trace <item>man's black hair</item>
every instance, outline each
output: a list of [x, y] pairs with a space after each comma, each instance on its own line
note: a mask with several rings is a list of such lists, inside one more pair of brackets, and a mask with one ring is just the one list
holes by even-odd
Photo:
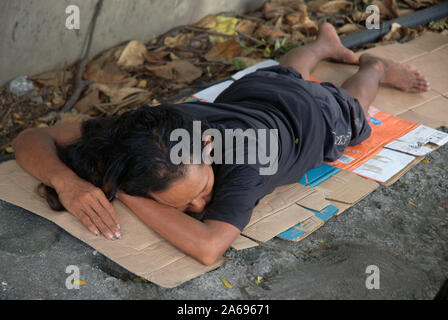
[[[128, 194], [150, 198], [149, 193], [168, 189], [172, 183], [186, 174], [186, 164], [173, 164], [170, 159], [170, 150], [178, 141], [170, 141], [170, 135], [173, 130], [181, 128], [186, 130], [193, 137], [193, 120], [188, 114], [168, 108], [163, 105], [156, 107], [144, 105], [137, 109], [126, 112], [119, 116], [91, 119], [83, 122], [81, 129], [82, 135], [80, 139], [74, 143], [65, 147], [56, 145], [59, 158], [79, 176], [102, 189], [109, 200], [113, 199], [119, 188]], [[41, 184], [39, 188], [53, 210], [65, 210], [61, 203], [55, 190], [48, 186]], [[200, 123], [203, 131], [208, 128], [207, 124]], [[190, 139], [190, 151], [194, 141]]]

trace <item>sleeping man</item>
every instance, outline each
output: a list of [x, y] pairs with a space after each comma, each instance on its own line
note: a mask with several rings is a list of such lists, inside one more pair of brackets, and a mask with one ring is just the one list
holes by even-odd
[[[333, 27], [328, 23], [321, 25], [316, 41], [290, 51], [281, 59], [280, 65], [261, 69], [236, 81], [216, 98], [215, 103], [193, 102], [152, 107], [144, 106], [121, 115], [43, 128], [25, 130], [13, 141], [17, 162], [28, 172], [42, 182], [42, 189], [49, 204], [55, 210], [66, 210], [76, 217], [95, 235], [103, 234], [107, 239], [120, 239], [121, 233], [118, 219], [111, 202], [116, 196], [149, 227], [179, 249], [206, 265], [213, 264], [233, 242], [250, 220], [252, 211], [262, 197], [270, 193], [278, 186], [298, 182], [305, 172], [321, 165], [324, 160], [333, 161], [341, 156], [346, 146], [359, 144], [371, 135], [367, 110], [374, 99], [380, 82], [408, 92], [428, 91], [429, 85], [425, 78], [417, 71], [395, 62], [366, 54], [359, 57], [342, 45]], [[310, 73], [321, 59], [330, 59], [337, 62], [359, 65], [359, 70], [339, 87], [325, 82], [319, 83], [309, 81]], [[235, 149], [227, 144], [232, 141], [240, 141], [240, 146]], [[192, 217], [199, 212], [201, 217]]]

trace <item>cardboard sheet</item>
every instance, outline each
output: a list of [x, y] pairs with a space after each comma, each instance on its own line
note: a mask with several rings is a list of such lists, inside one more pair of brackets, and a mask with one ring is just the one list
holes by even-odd
[[376, 189], [379, 185], [378, 183], [370, 179], [365, 178], [345, 170], [342, 170], [317, 186], [316, 189], [322, 192], [327, 200], [333, 205], [337, 207], [340, 210], [336, 213], [338, 215], [364, 198]]
[[[39, 181], [28, 174], [19, 166], [14, 159], [0, 164], [0, 198], [6, 201], [26, 209], [55, 223], [68, 232], [118, 264], [137, 275], [163, 287], [174, 287], [193, 278], [218, 267], [223, 263], [223, 259], [211, 266], [205, 266], [177, 249], [150, 229], [129, 210], [123, 203], [116, 198], [112, 203], [120, 220], [122, 235], [122, 239], [113, 241], [92, 235], [77, 219], [67, 212], [58, 212], [51, 210], [45, 200], [39, 196], [36, 190]], [[274, 237], [281, 232], [313, 215], [310, 211], [303, 208], [304, 206], [319, 210], [328, 204], [323, 195], [316, 189], [306, 187], [297, 183], [276, 188], [274, 192], [262, 199], [256, 208], [249, 224], [242, 234], [259, 241], [266, 241]], [[258, 245], [257, 243], [241, 235], [232, 246], [236, 249], [242, 249]]]
[[434, 128], [437, 128], [443, 126], [448, 127], [448, 97], [440, 96], [437, 97], [398, 115], [398, 117]]
[[336, 214], [340, 210], [333, 205], [329, 205], [323, 209], [319, 211], [315, 210], [309, 210], [314, 214], [306, 220], [300, 222], [292, 227], [281, 233], [276, 236], [282, 239], [292, 241], [299, 241], [305, 238], [313, 232], [322, 226], [325, 222]]
[[201, 274], [219, 267], [223, 263], [222, 259], [212, 266], [205, 266], [178, 250], [150, 229], [142, 222], [125, 206], [116, 198], [112, 203], [120, 220], [122, 235], [122, 239], [113, 241], [108, 240], [101, 236], [97, 237], [92, 234], [82, 225], [80, 221], [67, 212], [56, 212], [50, 209], [45, 200], [38, 195], [36, 188], [39, 184], [38, 180], [26, 173], [13, 159], [0, 164], [0, 195], [1, 199], [26, 209], [55, 223], [77, 238], [86, 243], [112, 260], [133, 273], [163, 287], [174, 287]]
[[319, 210], [328, 204], [323, 195], [317, 189], [306, 187], [297, 183], [276, 188], [273, 192], [262, 199], [254, 210], [251, 218], [248, 224], [242, 232], [242, 235], [263, 242], [268, 240], [274, 237], [281, 232], [306, 219], [312, 216], [311, 212], [303, 207], [305, 205], [314, 209]]

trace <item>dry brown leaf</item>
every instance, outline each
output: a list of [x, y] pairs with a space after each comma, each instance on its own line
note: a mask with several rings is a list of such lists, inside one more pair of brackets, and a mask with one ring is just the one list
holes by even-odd
[[171, 61], [178, 60], [179, 60], [181, 59], [174, 54], [175, 53], [170, 52], [169, 55]]
[[164, 40], [164, 45], [171, 48], [180, 47], [180, 48], [185, 47], [183, 48], [188, 47], [190, 39], [192, 38], [193, 34], [194, 33], [179, 33], [175, 36], [171, 37], [166, 37]]
[[286, 15], [286, 22], [290, 25], [295, 25], [301, 23], [307, 19], [307, 14], [302, 12], [296, 12]]
[[216, 62], [217, 61], [225, 61], [233, 58], [241, 53], [242, 49], [239, 43], [236, 39], [233, 38], [223, 42], [219, 42], [212, 47], [203, 57], [208, 61]]
[[207, 16], [197, 23], [193, 25], [195, 27], [207, 29], [211, 29], [215, 28], [217, 23], [216, 20], [216, 15], [210, 15], [208, 16]]
[[401, 38], [401, 34], [400, 29], [401, 31], [401, 25], [397, 23], [392, 23], [390, 31], [387, 34], [383, 36], [382, 40], [385, 41], [394, 40], [398, 40]]
[[52, 104], [57, 106], [62, 105], [65, 101], [63, 97], [58, 93], [55, 91], [54, 90], [53, 95]]
[[139, 81], [137, 85], [138, 88], [146, 88], [147, 86], [147, 81], [144, 79], [143, 79]]
[[390, 13], [392, 16], [392, 18], [397, 18], [399, 17], [399, 13], [397, 5], [395, 0], [383, 0], [382, 2], [387, 9]]
[[246, 68], [251, 66], [255, 64], [266, 60], [264, 59], [258, 59], [247, 57], [240, 56], [233, 58], [237, 61], [241, 61], [245, 64], [244, 65]]
[[328, 1], [329, 0], [315, 0], [307, 2], [307, 7], [308, 11], [318, 11], [320, 7]]
[[260, 24], [256, 32], [255, 33], [256, 36], [265, 39], [288, 38], [290, 37], [290, 35], [285, 33], [279, 29], [274, 27], [262, 24]]
[[369, 15], [365, 12], [361, 12], [357, 10], [354, 10], [354, 11], [351, 15], [353, 21], [356, 22], [365, 21], [368, 16]]
[[309, 35], [316, 35], [318, 32], [319, 27], [318, 26], [317, 22], [316, 22], [312, 20], [307, 16], [305, 16], [301, 22], [293, 26], [292, 27], [293, 32], [295, 31], [299, 31], [304, 34]]
[[65, 84], [73, 78], [73, 73], [69, 71], [64, 72], [64, 70], [56, 70], [52, 71], [46, 72], [30, 77], [29, 79], [37, 82], [46, 86], [51, 86], [58, 87]]
[[278, 18], [296, 11], [302, 12], [306, 14], [306, 6], [303, 0], [272, 0], [264, 4], [264, 12], [265, 18], [269, 20]]
[[70, 112], [63, 112], [65, 113], [60, 113], [60, 123], [70, 123], [81, 122], [87, 120], [91, 118], [89, 115], [85, 114], [74, 114]]
[[382, 41], [406, 41], [414, 39], [418, 36], [418, 32], [416, 29], [412, 29], [404, 26], [402, 26], [397, 23], [392, 23], [391, 28], [391, 30], [384, 37], [383, 35]]
[[74, 105], [74, 107], [78, 112], [82, 113], [86, 113], [91, 110], [91, 109], [95, 104], [99, 104], [101, 102], [99, 96], [99, 92], [97, 89], [93, 90]]
[[353, 2], [338, 0], [334, 0], [336, 1], [331, 1], [327, 2], [320, 7], [319, 10], [320, 11], [327, 14], [335, 14], [341, 11], [344, 11], [351, 10], [353, 6]]
[[98, 58], [90, 62], [89, 62], [83, 75], [83, 80], [92, 80], [96, 82], [105, 83], [118, 83], [123, 81], [126, 75], [126, 73], [119, 68], [113, 58], [114, 50], [110, 50], [103, 54]]
[[411, 8], [416, 9], [422, 8], [437, 4], [439, 2], [436, 0], [403, 0], [403, 2], [404, 2], [410, 6]]
[[146, 90], [139, 88], [123, 86], [119, 84], [109, 84], [95, 83], [90, 87], [93, 89], [97, 89], [102, 92], [110, 98], [110, 102], [114, 103], [118, 103], [125, 99], [127, 97], [136, 93], [145, 92], [146, 92]]
[[394, 13], [388, 8], [384, 2], [385, 1], [374, 1], [372, 4], [378, 7], [381, 19], [385, 19], [387, 20], [392, 19], [396, 17]]
[[126, 46], [122, 52], [117, 62], [117, 66], [124, 68], [134, 67], [140, 65], [144, 64], [144, 57], [147, 51], [145, 45], [140, 42], [136, 40], [131, 40]]
[[241, 20], [236, 27], [236, 31], [238, 31], [246, 35], [252, 35], [256, 27], [256, 23], [253, 22], [249, 20]]
[[167, 62], [168, 61], [165, 57], [169, 56], [170, 52], [162, 51], [149, 51], [145, 54], [144, 58], [147, 59], [145, 60], [151, 64], [163, 64]]
[[194, 58], [196, 55], [195, 53], [187, 51], [177, 51], [176, 54], [179, 58], [187, 60], [190, 59]]
[[283, 26], [284, 26], [283, 23], [284, 17], [278, 17], [277, 19], [273, 20], [272, 19], [274, 27], [280, 30], [282, 30]]
[[202, 71], [191, 63], [185, 60], [177, 60], [168, 63], [162, 66], [149, 66], [145, 68], [152, 73], [157, 76], [168, 80], [172, 80], [179, 83], [189, 83], [200, 77], [202, 75]]
[[304, 41], [306, 37], [305, 37], [300, 31], [296, 30], [292, 32], [291, 37], [292, 40], [300, 41]]
[[350, 33], [356, 32], [360, 30], [360, 28], [355, 24], [346, 24], [336, 30], [338, 34], [343, 33], [347, 34]]

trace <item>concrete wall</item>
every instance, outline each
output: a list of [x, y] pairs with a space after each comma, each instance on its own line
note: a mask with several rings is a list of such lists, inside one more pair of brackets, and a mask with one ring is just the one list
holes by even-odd
[[[63, 67], [64, 63], [71, 64], [81, 56], [83, 42], [87, 33], [88, 25], [92, 17], [96, 0], [0, 0], [0, 86], [20, 75], [32, 75], [42, 72]], [[134, 39], [145, 42], [170, 29], [175, 26], [190, 24], [209, 14], [230, 11], [244, 12], [262, 7], [264, 0], [105, 0], [97, 22], [90, 53], [93, 56], [106, 49], [128, 40]], [[65, 10], [68, 5], [77, 5], [80, 10], [80, 30], [70, 30], [65, 27], [67, 16]]]

